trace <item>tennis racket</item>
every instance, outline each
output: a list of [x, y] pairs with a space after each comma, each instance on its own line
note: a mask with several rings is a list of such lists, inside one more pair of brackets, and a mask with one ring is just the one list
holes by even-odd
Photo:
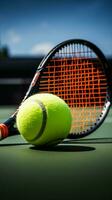
[[[59, 44], [49, 52], [47, 56], [43, 59], [38, 67], [33, 79], [24, 98], [21, 104], [31, 95], [37, 93], [42, 93], [46, 92], [55, 94], [65, 100], [65, 101], [69, 106], [71, 110], [72, 116], [72, 124], [70, 132], [68, 138], [80, 138], [85, 136], [91, 133], [97, 129], [101, 125], [105, 118], [109, 110], [111, 104], [110, 100], [111, 96], [110, 89], [109, 69], [107, 61], [105, 57], [99, 48], [95, 45], [88, 41], [80, 39], [72, 39], [63, 42]], [[16, 127], [15, 129], [16, 116], [18, 109], [10, 118], [0, 125], [0, 135], [1, 139], [5, 138], [11, 135], [18, 134]]]

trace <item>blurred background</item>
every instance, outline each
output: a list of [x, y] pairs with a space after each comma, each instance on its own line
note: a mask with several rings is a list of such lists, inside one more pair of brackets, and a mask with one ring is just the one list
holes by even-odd
[[49, 50], [59, 43], [63, 41], [68, 39], [75, 38], [85, 39], [90, 41], [96, 44], [103, 52], [111, 64], [112, 62], [112, 0], [45, 0], [41, 1], [37, 0], [4, 0], [0, 2], [0, 94], [0, 105], [17, 105], [22, 99], [35, 72], [43, 56], [47, 54]]

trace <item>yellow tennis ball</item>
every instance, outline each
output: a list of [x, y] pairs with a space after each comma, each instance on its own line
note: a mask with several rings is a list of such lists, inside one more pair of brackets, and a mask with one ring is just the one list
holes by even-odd
[[45, 145], [47, 146], [52, 145], [58, 144], [60, 142], [65, 138], [66, 138], [69, 133], [71, 126], [72, 118], [70, 109], [64, 100], [55, 95], [46, 93], [42, 93], [44, 94], [37, 94], [30, 97], [21, 105], [17, 114], [17, 118], [16, 119], [17, 123], [17, 127], [22, 136], [29, 142], [34, 145], [42, 146]]

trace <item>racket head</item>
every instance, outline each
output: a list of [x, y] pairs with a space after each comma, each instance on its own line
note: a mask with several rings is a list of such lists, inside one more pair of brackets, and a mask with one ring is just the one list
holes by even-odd
[[[105, 57], [99, 48], [95, 45], [88, 41], [80, 39], [70, 39], [59, 44], [49, 52], [47, 56], [43, 59], [38, 67], [34, 77], [31, 83], [25, 96], [22, 101], [23, 102], [30, 96], [35, 93], [41, 93], [45, 92], [52, 93], [64, 99], [66, 103], [70, 106], [71, 111], [73, 120], [72, 121], [72, 125], [70, 133], [68, 137], [72, 139], [76, 138], [80, 138], [85, 136], [91, 133], [95, 130], [101, 125], [105, 118], [109, 110], [110, 106], [110, 98], [111, 94], [110, 89], [110, 81], [109, 77], [110, 73], [107, 61]], [[15, 128], [16, 115], [18, 111], [18, 108], [15, 113], [7, 120], [2, 124], [0, 124], [0, 135], [1, 139], [11, 135], [17, 134], [19, 132]]]
[[88, 135], [97, 129], [101, 125], [108, 113], [111, 104], [110, 101], [109, 71], [108, 63], [104, 55], [98, 47], [92, 43], [88, 41], [80, 39], [73, 39], [62, 42], [53, 49], [49, 53], [42, 61], [39, 66], [37, 70], [37, 77], [35, 83], [36, 92], [45, 92], [52, 93], [60, 97], [65, 100], [65, 101], [70, 107], [72, 115], [72, 125], [70, 133], [68, 138], [80, 138]]

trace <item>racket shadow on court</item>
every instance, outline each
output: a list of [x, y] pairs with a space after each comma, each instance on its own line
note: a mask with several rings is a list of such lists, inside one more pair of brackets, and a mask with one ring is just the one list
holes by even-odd
[[27, 147], [28, 143], [0, 143], [0, 149], [2, 147], [6, 147], [17, 146], [21, 146], [26, 145]]
[[0, 146], [1, 147], [6, 147], [17, 146], [21, 146], [26, 145], [26, 148], [30, 148], [32, 150], [50, 151], [61, 152], [83, 152], [92, 151], [96, 150], [96, 147], [84, 146], [86, 143], [86, 145], [93, 144], [91, 145], [100, 144], [112, 144], [112, 138], [86, 138], [84, 139], [76, 139], [78, 140], [74, 139], [69, 140], [67, 139], [66, 141], [66, 139], [60, 144], [56, 146], [50, 147], [42, 147], [32, 146], [32, 145], [29, 147], [30, 144], [26, 142], [15, 142], [11, 141], [13, 142], [2, 143], [1, 141]]

